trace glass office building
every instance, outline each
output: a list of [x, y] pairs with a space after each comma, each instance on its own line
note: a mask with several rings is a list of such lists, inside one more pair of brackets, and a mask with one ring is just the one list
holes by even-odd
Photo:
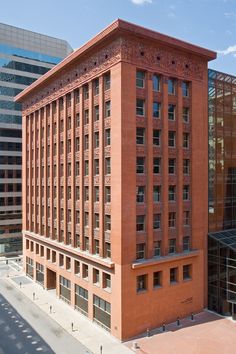
[[236, 77], [209, 69], [209, 225], [208, 248], [208, 279], [209, 283], [208, 294], [208, 304], [209, 308], [223, 315], [233, 315], [235, 318], [236, 305]]
[[21, 253], [22, 247], [22, 242], [21, 227], [22, 223], [21, 188], [22, 140], [21, 123], [21, 104], [13, 102], [15, 96], [58, 63], [73, 50], [66, 41], [0, 23], [0, 255]]

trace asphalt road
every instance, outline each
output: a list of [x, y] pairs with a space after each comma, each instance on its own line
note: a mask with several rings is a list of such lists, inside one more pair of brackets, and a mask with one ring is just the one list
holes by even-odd
[[17, 265], [11, 264], [8, 265], [0, 264], [0, 354], [32, 354], [36, 353], [57, 354], [91, 354], [91, 352], [72, 336], [61, 327], [51, 318], [37, 307], [33, 302], [29, 302], [25, 296], [3, 279], [3, 276], [8, 274], [11, 268], [17, 269]]

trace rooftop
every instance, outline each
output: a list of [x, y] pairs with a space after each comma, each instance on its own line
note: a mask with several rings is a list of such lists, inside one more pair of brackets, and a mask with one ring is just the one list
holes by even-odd
[[208, 61], [212, 60], [216, 58], [216, 53], [207, 49], [186, 42], [154, 31], [125, 21], [120, 19], [117, 19], [111, 24], [86, 43], [71, 54], [47, 73], [41, 77], [36, 81], [28, 87], [16, 97], [15, 101], [21, 102], [25, 99], [28, 94], [43, 85], [53, 77], [57, 76], [60, 73], [67, 67], [80, 57], [84, 56], [90, 50], [99, 44], [103, 41], [110, 38], [114, 36], [118, 33], [130, 34], [137, 37], [144, 39], [148, 39], [168, 46], [177, 49], [181, 49], [181, 51], [185, 51], [201, 57]]

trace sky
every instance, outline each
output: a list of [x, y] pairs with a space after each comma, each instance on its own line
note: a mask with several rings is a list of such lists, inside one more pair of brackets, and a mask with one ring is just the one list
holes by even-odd
[[218, 52], [218, 58], [208, 64], [210, 68], [231, 74], [236, 76], [236, 0], [66, 0], [11, 0], [1, 2], [0, 22], [59, 38], [67, 40], [73, 48], [78, 48], [112, 22], [119, 18], [186, 41]]

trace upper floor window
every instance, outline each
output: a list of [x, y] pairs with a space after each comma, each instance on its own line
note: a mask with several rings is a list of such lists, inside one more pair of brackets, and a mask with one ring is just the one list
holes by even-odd
[[148, 282], [148, 277], [147, 279], [148, 275], [146, 274], [144, 275], [140, 275], [136, 277], [137, 281], [136, 288], [137, 292], [141, 292], [147, 290]]
[[145, 257], [145, 243], [140, 243], [142, 244], [137, 244], [136, 247], [136, 257], [137, 261], [139, 259], [144, 259]]
[[94, 121], [98, 121], [99, 119], [99, 105], [96, 105], [94, 108]]
[[175, 108], [176, 108], [174, 104], [168, 104], [168, 120], [175, 120]]
[[158, 102], [153, 102], [153, 117], [156, 118], [160, 118], [161, 114], [160, 110], [161, 104]]
[[111, 128], [105, 130], [105, 146], [109, 146], [111, 144], [110, 129]]
[[111, 173], [111, 161], [110, 156], [109, 158], [105, 158], [105, 173], [106, 175], [110, 175]]
[[183, 200], [189, 200], [189, 185], [184, 185], [183, 188]]
[[84, 112], [84, 123], [85, 125], [89, 124], [89, 111], [87, 108]]
[[161, 131], [159, 130], [154, 129], [153, 132], [153, 145], [158, 146], [162, 145], [160, 143], [161, 137], [160, 139], [161, 135]]
[[74, 93], [75, 102], [76, 104], [80, 102], [80, 92], [79, 88], [75, 90]]
[[168, 195], [169, 195], [168, 197], [169, 201], [175, 201], [176, 197], [176, 187], [174, 185], [170, 185], [169, 187], [169, 191]]
[[136, 173], [141, 174], [145, 173], [145, 158], [143, 157], [137, 157], [136, 162]]
[[185, 97], [189, 97], [189, 83], [185, 81], [183, 81], [182, 84], [182, 95]]
[[111, 216], [109, 215], [105, 215], [105, 226], [104, 224], [105, 228], [105, 231], [110, 231], [111, 229]]
[[144, 88], [145, 86], [145, 72], [141, 71], [137, 71], [136, 74], [136, 87], [140, 88]]
[[156, 202], [160, 202], [161, 200], [161, 186], [157, 185], [155, 186], [153, 186], [153, 201]]
[[168, 79], [168, 94], [175, 95], [175, 80], [173, 79]]
[[189, 121], [189, 107], [183, 107], [183, 109], [182, 118], [184, 123], [188, 123]]
[[105, 117], [110, 117], [111, 115], [111, 102], [110, 101], [106, 101], [105, 104]]
[[184, 132], [183, 135], [183, 147], [185, 148], [189, 148], [189, 133]]
[[94, 95], [98, 95], [99, 93], [99, 80], [97, 77], [94, 81]]
[[110, 79], [110, 73], [108, 73], [104, 75], [104, 87], [105, 91], [110, 89], [111, 80]]
[[145, 201], [145, 187], [143, 186], [137, 186], [136, 189], [136, 199], [137, 203], [144, 203]]
[[99, 133], [97, 130], [94, 134], [95, 148], [98, 148], [99, 146]]
[[88, 84], [85, 84], [83, 87], [83, 95], [85, 100], [89, 98], [89, 88]]
[[154, 214], [153, 217], [153, 229], [156, 230], [161, 228], [161, 214]]
[[175, 147], [176, 135], [175, 131], [169, 131], [168, 134], [168, 146], [171, 147]]
[[155, 174], [159, 174], [161, 169], [161, 158], [157, 157], [154, 157], [153, 160], [153, 173]]
[[183, 239], [183, 251], [186, 252], [190, 250], [190, 237], [188, 236], [184, 236]]
[[190, 280], [192, 276], [191, 274], [192, 272], [192, 266], [188, 264], [189, 265], [184, 265], [183, 268], [183, 280]]
[[136, 218], [136, 231], [145, 231], [145, 216], [143, 215], [138, 215]]
[[169, 253], [172, 254], [176, 252], [176, 239], [170, 239], [169, 242]]
[[170, 158], [168, 162], [169, 162], [168, 165], [168, 170], [169, 174], [175, 174], [176, 170], [176, 159], [172, 158]]
[[136, 115], [143, 116], [145, 115], [145, 100], [141, 99], [137, 99], [136, 102]]
[[159, 76], [155, 74], [153, 76], [153, 81], [152, 79], [153, 83], [153, 90], [156, 91], [160, 91], [160, 76]]
[[176, 225], [176, 213], [174, 212], [170, 212], [168, 218], [168, 227], [170, 228], [174, 228]]
[[183, 174], [185, 175], [189, 175], [190, 169], [190, 160], [188, 159], [184, 159], [183, 162]]
[[145, 128], [138, 128], [140, 127], [136, 128], [136, 143], [139, 144], [144, 144], [145, 142]]

